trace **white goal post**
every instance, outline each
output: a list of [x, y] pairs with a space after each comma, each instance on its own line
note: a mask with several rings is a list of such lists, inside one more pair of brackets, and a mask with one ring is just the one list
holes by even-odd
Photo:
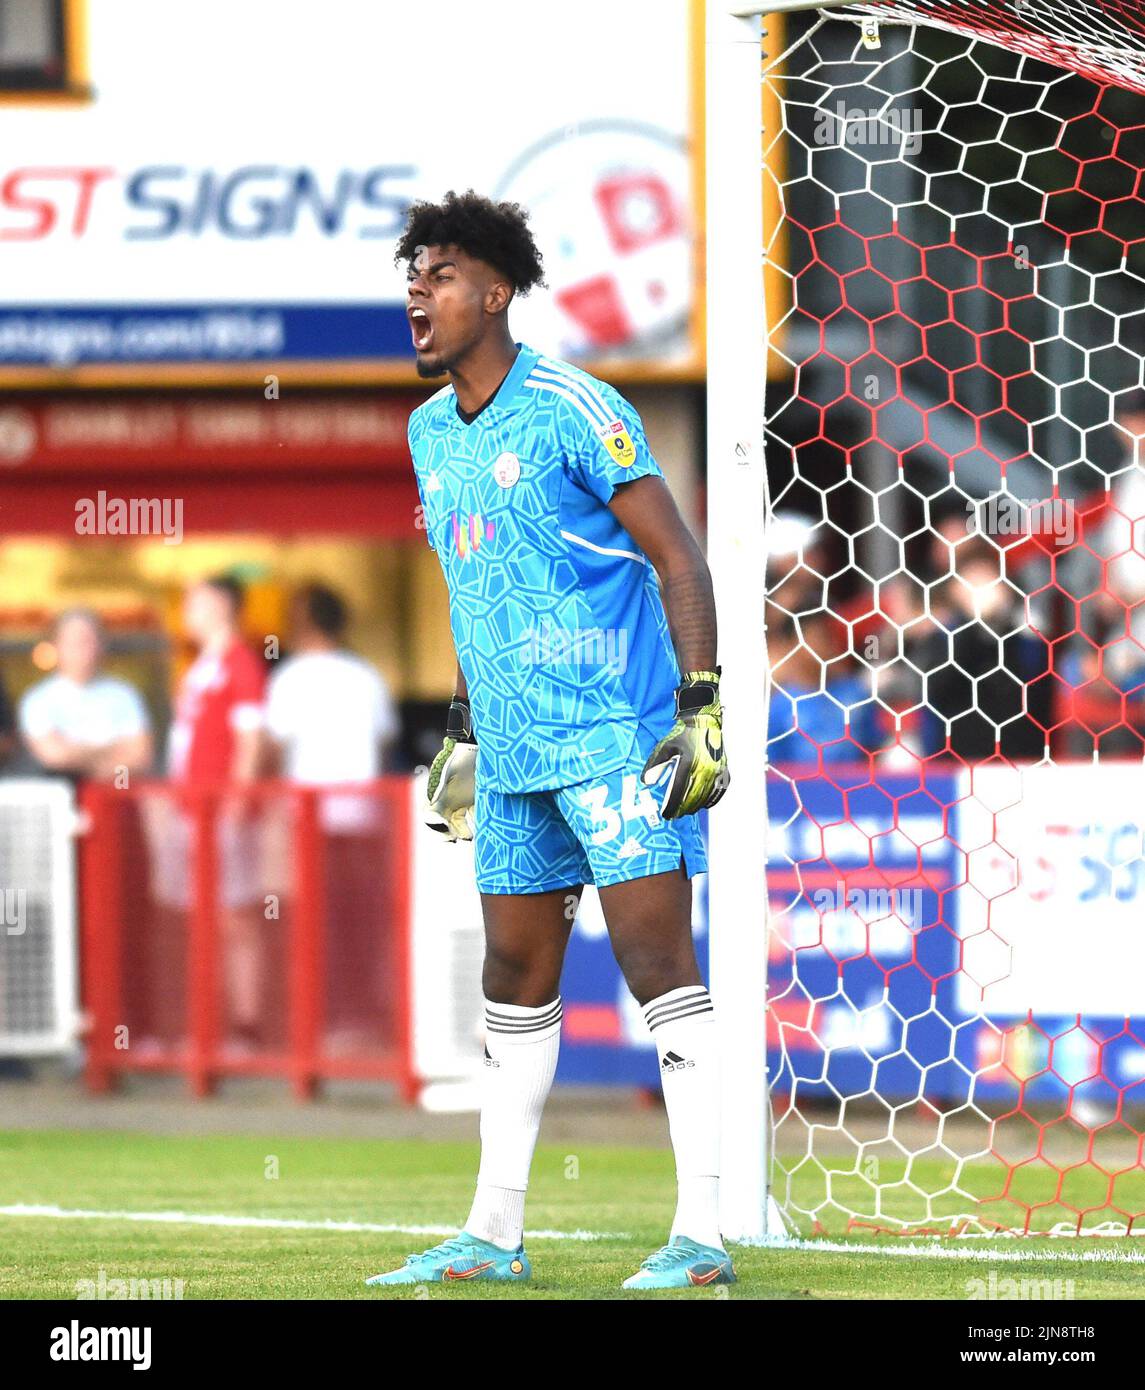
[[744, 1243], [783, 1233], [768, 1191], [768, 1116], [766, 1059], [767, 890], [765, 869], [768, 820], [766, 799], [768, 668], [764, 637], [767, 487], [764, 440], [767, 325], [764, 291], [761, 107], [762, 14], [819, 8], [818, 0], [779, 0], [769, 5], [729, 5], [726, 0], [706, 0], [705, 117], [705, 223], [707, 394], [707, 535], [725, 667], [721, 687], [733, 778], [718, 813], [710, 819], [710, 982], [718, 1011], [722, 1045], [721, 1114], [721, 1225], [726, 1238]]
[[[766, 335], [762, 274], [763, 214], [760, 169], [760, 22], [732, 14], [720, 0], [708, 0], [705, 69], [707, 377], [707, 550], [714, 583], [724, 672], [721, 683], [732, 778], [724, 800], [710, 819], [709, 938], [711, 986], [721, 1035], [721, 1226], [728, 1240], [753, 1240], [765, 1235], [767, 1202], [766, 971], [767, 963], [765, 845], [767, 829], [766, 786], [766, 656], [763, 637], [766, 586], [764, 536], [766, 481], [764, 450]], [[735, 318], [735, 332], [729, 332], [726, 312], [712, 311], [727, 305]]]
[[[883, 3], [705, 0], [704, 209], [707, 372], [707, 547], [716, 593], [731, 788], [710, 819], [709, 967], [721, 1038], [722, 1233], [733, 1242], [758, 1243], [805, 1235], [1145, 1235], [1145, 945], [1135, 917], [1145, 886], [1145, 464], [1145, 5], [1087, 0], [887, 0]], [[765, 271], [783, 280], [770, 307]], [[770, 15], [782, 40], [764, 45]]]

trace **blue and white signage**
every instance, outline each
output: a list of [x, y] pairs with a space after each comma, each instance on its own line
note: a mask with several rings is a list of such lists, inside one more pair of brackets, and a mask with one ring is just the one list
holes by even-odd
[[694, 361], [691, 172], [687, 153], [689, 101], [688, 0], [587, 0], [575, 11], [504, 0], [493, 25], [481, 6], [443, 0], [431, 10], [333, 0], [322, 7], [202, 0], [192, 24], [172, 27], [168, 11], [145, 0], [91, 0], [88, 10], [93, 101], [65, 107], [0, 107], [0, 251], [6, 271], [0, 301], [0, 375], [13, 368], [146, 370], [172, 364], [317, 363], [413, 365], [403, 305], [404, 272], [393, 266], [393, 246], [411, 201], [469, 187], [528, 206], [547, 261], [549, 286], [518, 306], [518, 332], [543, 350], [662, 368]]

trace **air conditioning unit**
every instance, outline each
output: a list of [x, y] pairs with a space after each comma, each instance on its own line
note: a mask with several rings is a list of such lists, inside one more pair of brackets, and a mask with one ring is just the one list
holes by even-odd
[[71, 786], [59, 780], [0, 780], [0, 1056], [32, 1056], [66, 1052], [77, 1039], [79, 1018], [76, 948], [76, 897], [74, 855], [75, 806]]

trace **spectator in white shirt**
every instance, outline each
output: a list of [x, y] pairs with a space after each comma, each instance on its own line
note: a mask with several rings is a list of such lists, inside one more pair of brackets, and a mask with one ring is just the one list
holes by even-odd
[[[311, 583], [297, 594], [292, 609], [293, 654], [270, 679], [265, 728], [282, 770], [292, 781], [313, 787], [368, 783], [380, 774], [399, 725], [385, 681], [371, 665], [343, 647], [348, 612], [340, 596], [325, 586]], [[322, 793], [318, 819], [324, 840], [326, 944], [325, 949], [327, 1049], [336, 1053], [371, 1049], [388, 1037], [398, 1010], [396, 933], [389, 911], [392, 840], [385, 802], [364, 788], [359, 792], [340, 790]]]
[[386, 684], [373, 666], [343, 646], [348, 614], [340, 595], [320, 584], [310, 584], [297, 594], [292, 609], [293, 655], [286, 658], [270, 680], [266, 725], [287, 777], [308, 785], [329, 785], [372, 780], [381, 773], [386, 751], [398, 732], [396, 713]]
[[53, 626], [52, 641], [56, 655], [56, 673], [30, 688], [19, 702], [19, 729], [31, 753], [45, 770], [78, 779], [113, 780], [126, 774], [146, 771], [152, 763], [152, 737], [146, 708], [137, 691], [126, 682], [100, 673], [106, 643], [99, 616], [89, 609], [73, 608], [60, 613]]

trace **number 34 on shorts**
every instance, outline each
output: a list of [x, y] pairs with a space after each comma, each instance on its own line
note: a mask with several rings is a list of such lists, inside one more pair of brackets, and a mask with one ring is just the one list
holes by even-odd
[[572, 786], [545, 791], [519, 794], [483, 791], [478, 777], [476, 815], [476, 862], [478, 886], [484, 892], [531, 893], [587, 882], [600, 886], [676, 870], [683, 860], [688, 876], [706, 870], [706, 858], [697, 820], [694, 816], [666, 822], [660, 815], [659, 789], [643, 786], [639, 772], [630, 766]]
[[660, 814], [661, 789], [644, 786], [639, 771], [620, 770], [598, 780], [555, 792], [559, 809], [582, 847], [593, 876], [591, 881], [599, 885], [675, 870], [683, 859], [689, 876], [706, 868], [703, 845], [695, 816], [676, 821], [665, 821]]
[[592, 824], [591, 844], [598, 847], [607, 845], [623, 833], [626, 826], [643, 819], [651, 829], [661, 824], [661, 815], [655, 799], [634, 773], [626, 772], [621, 774], [621, 787], [618, 810], [612, 803], [615, 791], [615, 783], [601, 782], [583, 789], [577, 788], [573, 791], [578, 806], [588, 813]]

